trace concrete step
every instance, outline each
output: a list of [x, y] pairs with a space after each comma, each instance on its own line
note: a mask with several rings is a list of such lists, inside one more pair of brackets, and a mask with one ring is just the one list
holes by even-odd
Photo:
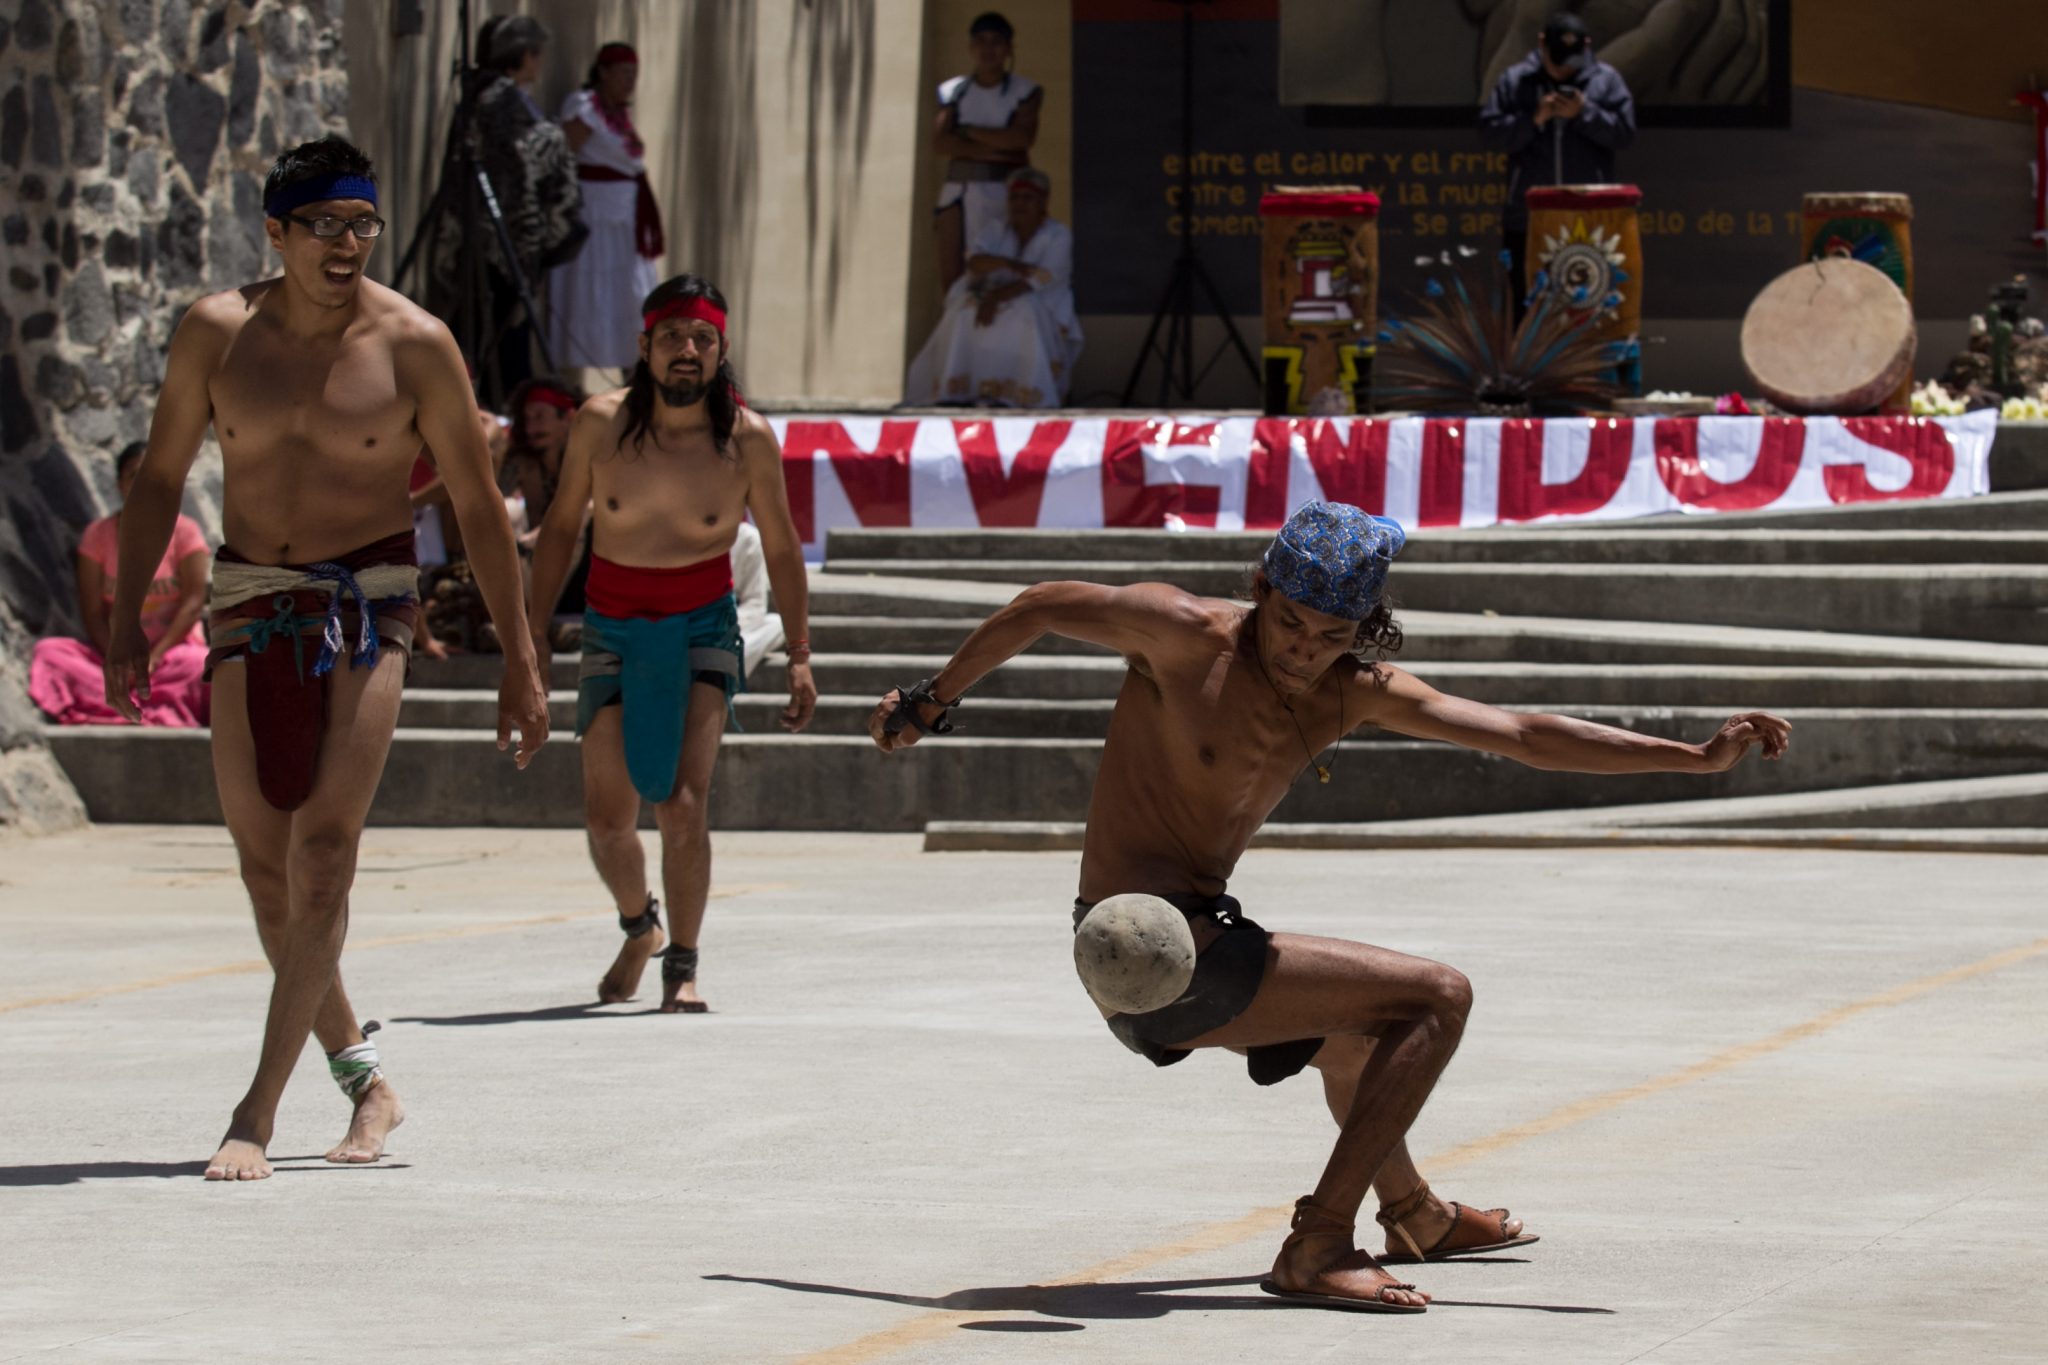
[[[1508, 830], [1446, 829], [1431, 821], [1379, 824], [1335, 825], [1274, 824], [1266, 826], [1251, 840], [1253, 849], [1389, 851], [1394, 849], [1707, 847], [1880, 852], [1925, 852], [2048, 855], [2048, 827], [1870, 828], [1802, 828], [1746, 829], [1710, 826], [1618, 828], [1576, 824]], [[924, 852], [1015, 852], [1079, 851], [1084, 847], [1085, 826], [1077, 822], [935, 822], [925, 827]]]
[[[1726, 666], [1689, 664], [1574, 664], [1411, 661], [1406, 666], [1441, 691], [1496, 704], [1555, 706], [1570, 704], [1765, 707], [2048, 707], [2048, 670], [2000, 670]], [[1038, 658], [1025, 656], [992, 673], [974, 688], [970, 704], [992, 699], [1115, 697], [1126, 672], [1122, 659]], [[814, 676], [831, 693], [878, 698], [890, 688], [936, 674], [946, 656], [822, 656], [814, 659]], [[750, 680], [750, 691], [775, 695], [786, 686], [784, 665], [771, 659]]]
[[[1721, 843], [1795, 847], [1810, 846], [2048, 853], [2048, 771], [2002, 776], [1837, 789], [1802, 793], [1357, 824], [1270, 824], [1255, 837], [1252, 847], [1339, 848], [1553, 846], [1587, 843], [1610, 848], [1644, 842]], [[936, 821], [926, 827], [925, 851], [1062, 850], [1080, 848], [1085, 827], [1076, 821], [1016, 822]]]
[[927, 618], [938, 616], [983, 618], [1013, 598], [1018, 586], [972, 579], [950, 581], [933, 579], [929, 576], [899, 577], [886, 568], [874, 575], [848, 575], [813, 567], [808, 576], [809, 610], [815, 616], [877, 616]]
[[[1559, 614], [1610, 620], [1648, 620], [1798, 629], [1820, 621], [1837, 630], [2048, 645], [2048, 565], [1817, 566], [1544, 564], [1536, 565], [1415, 564], [1398, 566], [1389, 582], [1398, 607], [1450, 612], [1493, 612], [1503, 615]], [[1029, 560], [845, 561], [838, 570], [952, 581], [971, 579], [1022, 584], [1067, 578], [1114, 584], [1167, 580], [1193, 592], [1227, 597], [1244, 581], [1242, 565], [1201, 561], [1168, 564], [1118, 560], [1049, 563]]]
[[[1526, 528], [1457, 531], [1427, 530], [1410, 535], [1398, 562], [1403, 569], [1418, 564], [1720, 564], [1797, 565], [1866, 564], [1894, 567], [1921, 564], [2048, 564], [2048, 531], [1726, 529], [1711, 519], [1696, 519], [1682, 526], [1557, 528], [1532, 536]], [[863, 530], [835, 530], [828, 536], [826, 566], [832, 572], [874, 571], [889, 561], [958, 561], [1127, 562], [1153, 564], [1237, 565], [1240, 570], [1260, 559], [1272, 539], [1270, 533], [1157, 531], [1114, 529], [1084, 532], [1036, 530]]]
[[[1617, 529], [1666, 527], [1675, 523], [1709, 525], [1723, 529], [1963, 530], [1980, 531], [2048, 531], [2048, 489], [2036, 484], [2025, 491], [2002, 491], [1970, 498], [1870, 502], [1822, 508], [1700, 514], [1665, 514], [1600, 523]], [[1546, 523], [1526, 528], [1534, 533], [1549, 534], [1551, 529], [1568, 529], [1574, 523]]]
[[[1772, 666], [2048, 669], [2048, 647], [1633, 621], [1618, 622], [1402, 610], [1399, 617], [1407, 639], [1397, 661], [1412, 668], [1441, 661], [1555, 663], [1689, 663]], [[983, 617], [832, 617], [813, 618], [811, 633], [817, 650], [834, 653], [949, 656]], [[448, 687], [496, 689], [502, 664], [496, 655], [461, 655], [439, 662], [416, 657], [407, 688], [412, 693]], [[1035, 655], [1108, 657], [1107, 650], [1048, 634], [1028, 651]], [[552, 687], [574, 688], [578, 656], [566, 653], [552, 660]]]
[[[1332, 784], [1298, 783], [1277, 814], [1280, 821], [1353, 822], [1685, 800], [2048, 770], [2048, 710], [1786, 709], [1797, 730], [1785, 762], [1748, 761], [1731, 772], [1705, 777], [1658, 774], [1598, 778], [1533, 770], [1490, 755], [1405, 739], [1345, 743], [1338, 751]], [[901, 755], [880, 755], [864, 737], [751, 733], [725, 739], [713, 792], [713, 821], [719, 829], [916, 830], [935, 819], [1004, 820], [1073, 819], [1086, 812], [1101, 745], [1091, 738], [989, 738], [928, 741]], [[579, 756], [574, 742], [550, 741], [526, 773], [517, 772], [487, 731], [406, 729], [396, 737], [372, 820], [386, 825], [574, 827], [581, 819]], [[44, 735], [96, 821], [185, 823], [218, 819], [206, 732], [51, 726]], [[1721, 708], [1644, 708], [1610, 713], [1611, 719], [1643, 732], [1696, 741], [1705, 739], [1727, 714]]]
[[[2019, 826], [2048, 826], [2048, 770], [2001, 775], [1918, 782], [1892, 782], [1879, 785], [1709, 801], [1687, 801], [1608, 807], [1595, 811], [1573, 813], [1575, 818], [1614, 827], [1683, 826], [1841, 828]], [[1555, 822], [1551, 813], [1529, 812], [1470, 817], [1462, 823], [1498, 828], [1532, 827]]]
[[[1596, 719], [1649, 706], [1707, 707], [1721, 710], [1850, 707], [2021, 708], [2048, 704], [2048, 671], [1751, 668], [1685, 665], [1554, 665], [1436, 663], [1421, 671], [1428, 682], [1448, 693], [1517, 710], [1553, 711]], [[1124, 675], [1118, 659], [1113, 669], [1097, 667], [1046, 673], [1006, 667], [977, 688], [957, 719], [973, 737], [1103, 737]], [[831, 691], [820, 696], [812, 730], [825, 734], [864, 734], [871, 710], [887, 690], [934, 674], [942, 660], [933, 656], [903, 663], [822, 656], [815, 676]], [[407, 729], [495, 729], [497, 709], [496, 689], [409, 690], [399, 721]], [[733, 705], [743, 732], [771, 731], [787, 701], [785, 668], [775, 662], [764, 666]], [[576, 693], [558, 689], [550, 697], [552, 725], [564, 733], [574, 725]]]
[[[415, 654], [411, 662], [406, 684], [408, 699], [421, 692], [450, 689], [486, 690], [494, 697], [503, 673], [503, 657], [497, 654], [464, 653], [452, 655], [444, 660], [436, 660]], [[555, 654], [549, 662], [549, 685], [552, 690], [574, 690], [581, 656], [574, 653]]]
[[1990, 459], [1990, 487], [1994, 492], [2048, 489], [2048, 421], [2016, 421], [2002, 420], [1993, 442]]

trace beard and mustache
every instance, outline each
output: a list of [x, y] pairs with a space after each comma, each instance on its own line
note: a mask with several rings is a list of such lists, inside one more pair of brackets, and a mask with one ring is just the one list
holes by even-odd
[[655, 380], [655, 388], [664, 404], [671, 407], [679, 408], [691, 406], [702, 400], [708, 393], [716, 375], [705, 377], [700, 369], [697, 377], [680, 383], [669, 383], [659, 379]]

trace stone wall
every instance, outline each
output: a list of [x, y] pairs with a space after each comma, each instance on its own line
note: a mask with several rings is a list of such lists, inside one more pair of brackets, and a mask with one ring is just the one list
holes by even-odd
[[[270, 271], [260, 212], [261, 177], [281, 147], [348, 126], [341, 0], [19, 0], [0, 14], [0, 440], [0, 815], [0, 827], [49, 828], [82, 818], [68, 785], [36, 741], [38, 718], [26, 698], [27, 659], [35, 637], [76, 627], [73, 552], [78, 531], [115, 502], [111, 459], [125, 443], [146, 436], [166, 347], [182, 310], [201, 294], [261, 278]], [[192, 479], [187, 508], [212, 535], [218, 531], [219, 457], [210, 440]]]

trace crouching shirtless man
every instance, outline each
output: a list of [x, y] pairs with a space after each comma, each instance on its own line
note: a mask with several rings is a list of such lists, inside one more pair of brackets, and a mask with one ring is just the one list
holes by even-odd
[[205, 1174], [210, 1181], [264, 1179], [277, 1105], [311, 1030], [327, 1052], [331, 1074], [355, 1108], [349, 1130], [328, 1161], [374, 1162], [405, 1112], [352, 1010], [338, 971], [361, 832], [388, 754], [419, 608], [408, 477], [423, 442], [433, 449], [507, 654], [499, 698], [499, 748], [516, 725], [522, 769], [548, 733], [545, 700], [525, 625], [517, 553], [502, 499], [497, 495], [463, 360], [447, 327], [398, 294], [361, 277], [381, 227], [371, 162], [348, 142], [329, 136], [283, 152], [264, 188], [267, 238], [283, 259], [281, 277], [199, 299], [173, 336], [145, 456], [121, 520], [120, 571], [106, 671], [108, 702], [132, 718], [149, 689], [150, 653], [137, 614], [178, 512], [183, 485], [209, 425], [223, 451], [224, 545], [215, 557], [209, 604], [212, 747], [219, 799], [275, 978], [255, 1076]]
[[[1412, 1164], [1404, 1138], [1457, 1046], [1473, 999], [1467, 978], [1448, 966], [1369, 945], [1261, 930], [1223, 889], [1255, 831], [1310, 766], [1329, 780], [1316, 756], [1361, 725], [1496, 753], [1539, 768], [1592, 773], [1719, 772], [1759, 745], [1768, 759], [1784, 753], [1790, 725], [1762, 712], [1734, 716], [1703, 746], [1671, 741], [1560, 716], [1519, 714], [1443, 695], [1404, 671], [1360, 656], [1398, 648], [1400, 636], [1383, 593], [1389, 566], [1404, 541], [1399, 525], [1341, 504], [1308, 503], [1289, 520], [1262, 559], [1249, 608], [1153, 584], [1114, 588], [1070, 581], [1030, 587], [975, 631], [934, 679], [884, 697], [870, 717], [870, 735], [887, 752], [949, 727], [945, 715], [974, 683], [1049, 631], [1118, 650], [1130, 665], [1112, 716], [1088, 819], [1075, 924], [1100, 900], [1131, 892], [1161, 897], [1186, 916], [1198, 955], [1187, 991], [1165, 1007], [1138, 1014], [1104, 1013], [1123, 1044], [1162, 1067], [1210, 1046], [1245, 1052], [1252, 1079], [1266, 1085], [1316, 1066], [1340, 1134], [1317, 1188], [1301, 1200], [1264, 1288], [1285, 1298], [1342, 1308], [1418, 1313], [1430, 1298], [1380, 1269], [1379, 1260], [1425, 1260], [1534, 1242], [1520, 1219], [1437, 1199]], [[1354, 1222], [1369, 1187], [1377, 1190], [1388, 1255], [1377, 1259], [1354, 1245]]]

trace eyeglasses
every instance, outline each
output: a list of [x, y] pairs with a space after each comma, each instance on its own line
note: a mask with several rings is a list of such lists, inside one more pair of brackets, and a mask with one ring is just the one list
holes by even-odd
[[330, 216], [311, 218], [287, 213], [286, 218], [307, 228], [316, 238], [329, 239], [337, 238], [347, 229], [361, 242], [378, 238], [385, 226], [385, 220], [371, 214], [350, 219]]

